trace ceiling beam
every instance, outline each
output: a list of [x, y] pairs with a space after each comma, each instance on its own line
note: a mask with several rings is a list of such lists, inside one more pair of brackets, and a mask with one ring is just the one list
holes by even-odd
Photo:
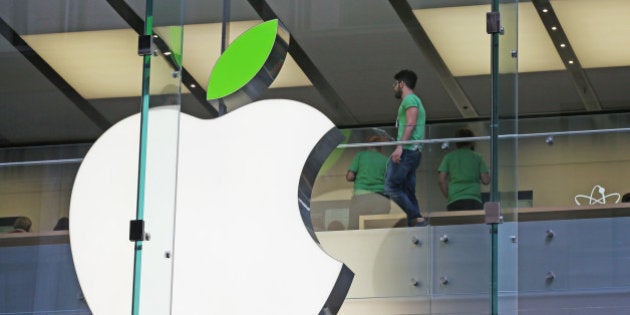
[[75, 106], [84, 114], [102, 131], [107, 130], [112, 124], [85, 99], [36, 52], [32, 49], [10, 25], [0, 18], [0, 34], [14, 47], [45, 77], [63, 94], [72, 101]]
[[451, 72], [435, 47], [432, 43], [428, 35], [414, 14], [407, 0], [388, 0], [418, 47], [422, 51], [434, 68], [437, 73], [439, 79], [450, 98], [458, 109], [461, 115], [465, 118], [475, 118], [480, 116]]
[[[290, 32], [290, 40], [288, 52], [315, 87], [327, 102], [331, 108], [340, 118], [344, 123], [358, 123], [358, 121], [348, 108], [332, 86], [326, 79], [315, 64], [297, 41], [294, 35]], [[275, 19], [282, 21], [265, 0], [247, 0], [258, 14], [264, 21]]]
[[[219, 116], [218, 111], [206, 100], [206, 91], [186, 69], [182, 64], [181, 66], [181, 76], [182, 84], [186, 86], [194, 97], [213, 118]], [[123, 0], [106, 0], [110, 5], [127, 23], [138, 35], [144, 34], [144, 22], [141, 17], [137, 15], [129, 5]], [[159, 37], [153, 37], [153, 42], [157, 48], [161, 51], [164, 58], [174, 71], [180, 71], [180, 67], [175, 59], [175, 55], [166, 42]], [[167, 52], [170, 54], [163, 54]]]
[[591, 111], [598, 111], [602, 109], [599, 99], [594, 90], [570, 43], [568, 38], [551, 4], [548, 0], [531, 0], [537, 12], [566, 68], [570, 75], [573, 82], [586, 110]]

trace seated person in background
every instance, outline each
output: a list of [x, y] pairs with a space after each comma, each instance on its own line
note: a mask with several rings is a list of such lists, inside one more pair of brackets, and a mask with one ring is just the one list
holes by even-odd
[[54, 231], [58, 231], [69, 230], [69, 219], [66, 217], [61, 217], [58, 221], [53, 229]]
[[337, 220], [333, 220], [335, 221], [332, 221], [328, 224], [327, 229], [329, 231], [336, 231], [345, 230], [344, 224], [341, 222]]
[[[389, 213], [390, 207], [390, 201], [384, 194], [384, 186], [386, 170], [388, 158], [381, 153], [381, 147], [377, 146], [370, 146], [364, 151], [357, 153], [353, 160], [346, 175], [347, 181], [354, 182], [353, 196], [350, 204], [349, 215], [349, 224], [348, 229], [358, 229], [359, 221], [359, 215], [370, 214], [380, 214]], [[371, 136], [367, 142], [379, 142], [388, 141], [384, 137], [376, 136]]]
[[13, 230], [8, 233], [19, 233], [30, 232], [32, 224], [31, 220], [27, 217], [22, 216], [24, 217], [18, 217], [15, 221], [13, 226], [15, 230]]
[[[488, 168], [482, 157], [474, 151], [474, 142], [469, 141], [465, 142], [456, 142], [457, 149], [447, 154], [443, 159], [438, 169], [439, 175], [439, 186], [442, 193], [448, 200], [447, 210], [451, 211], [458, 210], [474, 210], [483, 208], [481, 200], [481, 184], [488, 185], [490, 181], [490, 177], [488, 172]], [[455, 134], [457, 138], [470, 137], [474, 137], [474, 133], [468, 129], [460, 129]]]

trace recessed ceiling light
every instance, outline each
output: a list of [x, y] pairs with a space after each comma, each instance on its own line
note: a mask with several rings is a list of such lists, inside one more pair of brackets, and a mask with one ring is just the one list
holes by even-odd
[[547, 10], [546, 8], [542, 10], [542, 12], [547, 13], [548, 12], [548, 8]]
[[569, 60], [568, 62], [569, 64], [573, 64], [575, 62], [573, 60]]
[[564, 48], [565, 47], [567, 46], [563, 43], [559, 45], [561, 46], [560, 47]]
[[[197, 86], [195, 84], [191, 84], [190, 87], [190, 88], [194, 88]], [[572, 64], [572, 61], [571, 62]]]
[[552, 26], [551, 28], [553, 31], [557, 30], [557, 27], [556, 26]]
[[163, 53], [165, 54], [163, 55], [168, 56], [172, 54], [170, 51], [167, 51]]

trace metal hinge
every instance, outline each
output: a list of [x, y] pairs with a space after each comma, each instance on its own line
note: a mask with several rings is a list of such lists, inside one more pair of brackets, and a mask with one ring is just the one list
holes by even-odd
[[500, 213], [500, 203], [498, 202], [487, 202], [484, 204], [485, 218], [485, 223], [488, 224], [497, 224], [502, 223], [503, 219]]
[[145, 239], [144, 222], [143, 220], [131, 220], [130, 223], [129, 236], [129, 240], [133, 242], [138, 241], [144, 241]]
[[147, 55], [151, 55], [153, 52], [153, 37], [150, 35], [139, 35], [138, 40], [138, 55], [143, 56]]
[[489, 34], [493, 34], [497, 33], [503, 35], [504, 33], [504, 29], [501, 25], [501, 17], [500, 12], [487, 12], [486, 16], [487, 28], [487, 33]]

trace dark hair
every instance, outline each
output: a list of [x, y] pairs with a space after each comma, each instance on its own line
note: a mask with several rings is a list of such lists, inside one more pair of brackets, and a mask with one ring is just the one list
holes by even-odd
[[630, 202], [630, 193], [627, 193], [623, 195], [621, 202]]
[[[372, 142], [385, 142], [389, 140], [386, 137], [378, 135], [373, 135], [369, 137], [367, 141], [371, 143]], [[380, 152], [381, 152], [382, 149], [381, 146], [371, 146], [367, 149], [372, 148]]]
[[378, 135], [372, 135], [368, 137], [367, 141], [370, 142], [384, 142], [388, 141], [387, 137]]
[[417, 80], [417, 76], [413, 71], [405, 69], [398, 72], [394, 77], [395, 80], [398, 81], [404, 82], [407, 87], [411, 89], [414, 89], [416, 85]]
[[[469, 129], [465, 128], [461, 128], [456, 131], [455, 136], [458, 138], [464, 138], [473, 137], [475, 136], [473, 131]], [[456, 148], [460, 148], [475, 144], [471, 141], [466, 141], [464, 142], [456, 142]]]
[[69, 228], [69, 219], [66, 217], [61, 217], [57, 222], [54, 228], [52, 229], [55, 231], [68, 230]]
[[15, 230], [16, 229], [20, 229], [23, 230], [27, 232], [31, 232], [30, 231], [32, 223], [30, 219], [28, 217], [22, 216], [23, 217], [18, 217], [15, 221], [13, 226]]

